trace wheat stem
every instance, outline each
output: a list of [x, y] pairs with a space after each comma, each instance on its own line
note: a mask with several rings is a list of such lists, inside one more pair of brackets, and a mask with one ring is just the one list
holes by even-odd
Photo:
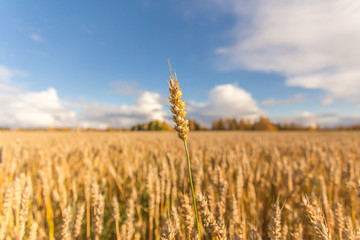
[[199, 240], [201, 240], [201, 233], [200, 229], [199, 220], [196, 203], [195, 192], [194, 190], [192, 177], [191, 172], [191, 167], [189, 154], [187, 145], [187, 141], [185, 139], [184, 142], [185, 150], [187, 158], [187, 162], [189, 177], [191, 187], [193, 202], [194, 209], [196, 220], [197, 228], [198, 232]]

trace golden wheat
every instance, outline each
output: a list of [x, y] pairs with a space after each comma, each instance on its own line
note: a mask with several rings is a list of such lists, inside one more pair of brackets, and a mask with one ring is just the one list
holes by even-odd
[[[154, 239], [198, 239], [195, 223], [195, 217], [191, 204], [191, 189], [189, 180], [186, 176], [186, 163], [182, 144], [174, 133], [128, 132], [115, 133], [85, 132], [78, 133], [46, 132], [1, 132], [0, 145], [3, 149], [0, 180], [0, 239]], [[360, 135], [352, 132], [290, 132], [286, 133], [252, 132], [195, 132], [188, 133], [193, 172], [201, 218], [201, 239], [223, 239], [359, 239], [360, 204], [359, 200], [360, 160]]]

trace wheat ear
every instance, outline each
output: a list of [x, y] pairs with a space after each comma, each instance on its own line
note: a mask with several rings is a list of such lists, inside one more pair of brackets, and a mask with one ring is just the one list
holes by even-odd
[[27, 239], [32, 240], [36, 240], [37, 238], [38, 225], [37, 222], [33, 222], [30, 228], [29, 234], [29, 238]]
[[186, 230], [188, 238], [190, 237], [194, 224], [194, 220], [192, 211], [189, 197], [187, 195], [183, 195], [181, 199], [182, 215], [182, 216], [184, 220]]
[[174, 240], [176, 236], [176, 230], [172, 222], [168, 218], [165, 228], [162, 229], [161, 234], [161, 240]]
[[254, 228], [250, 231], [248, 239], [251, 240], [262, 240], [261, 236], [259, 234], [255, 228]]
[[328, 229], [326, 221], [320, 209], [309, 202], [309, 199], [305, 196], [304, 195], [302, 200], [305, 208], [306, 213], [309, 219], [311, 224], [315, 230], [316, 232], [317, 238], [321, 240], [331, 240], [331, 236]]
[[277, 201], [273, 206], [271, 213], [270, 223], [269, 224], [268, 230], [269, 238], [272, 240], [279, 240], [282, 238], [281, 235], [281, 210]]
[[81, 231], [82, 222], [84, 217], [85, 209], [85, 204], [78, 204], [77, 209], [75, 221], [74, 230], [74, 237], [76, 238], [80, 235]]
[[64, 209], [63, 223], [62, 226], [61, 239], [64, 240], [70, 240], [72, 239], [71, 230], [72, 216], [72, 212], [70, 206], [69, 206]]
[[205, 196], [200, 193], [198, 196], [198, 200], [199, 210], [201, 214], [204, 225], [210, 232], [212, 236], [216, 237], [220, 240], [225, 240], [226, 236], [225, 229], [217, 223], [217, 222], [214, 215], [209, 210], [207, 201]]
[[29, 201], [31, 197], [32, 191], [30, 186], [28, 184], [24, 189], [22, 194], [20, 207], [19, 220], [19, 226], [18, 239], [21, 240], [23, 237], [25, 230], [25, 225], [27, 221], [28, 217], [29, 207]]
[[102, 233], [103, 227], [104, 206], [105, 202], [104, 201], [104, 196], [100, 194], [98, 194], [97, 198], [96, 196], [96, 201], [94, 205], [94, 215], [95, 220], [94, 227], [95, 236], [95, 240], [99, 240]]
[[120, 240], [120, 232], [119, 228], [120, 214], [118, 199], [117, 199], [116, 195], [114, 195], [112, 201], [113, 211], [113, 215], [115, 220], [115, 224], [117, 240]]

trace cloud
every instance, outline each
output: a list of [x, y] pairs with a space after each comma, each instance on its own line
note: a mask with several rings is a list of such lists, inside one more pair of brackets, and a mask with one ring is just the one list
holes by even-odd
[[277, 99], [271, 98], [263, 101], [260, 103], [264, 106], [270, 106], [279, 105], [295, 103], [303, 102], [308, 100], [309, 99], [304, 96], [306, 95], [301, 94], [297, 94], [291, 98], [285, 99]]
[[341, 99], [352, 102], [360, 103], [359, 91], [360, 87], [360, 49], [358, 45], [360, 39], [360, 2], [353, 0], [316, 0], [294, 0], [288, 1], [266, 0], [257, 0], [249, 2], [244, 0], [237, 1], [233, 0], [218, 1], [214, 0], [220, 6], [236, 16], [237, 22], [232, 31], [233, 45], [217, 48], [217, 53], [221, 56], [222, 68], [227, 69], [235, 69], [242, 68], [260, 71], [280, 73], [286, 77], [286, 85], [291, 86], [298, 86], [313, 89], [324, 89], [328, 95], [323, 103], [330, 103], [334, 100]]
[[43, 42], [43, 39], [40, 35], [33, 33], [29, 35], [30, 39], [37, 42]]
[[161, 97], [158, 93], [152, 92], [143, 92], [139, 97], [139, 98], [135, 100], [133, 105], [114, 105], [106, 103], [92, 103], [87, 105], [83, 107], [81, 115], [81, 124], [84, 128], [90, 126], [100, 128], [106, 128], [110, 126], [119, 127], [130, 127], [135, 124], [150, 121], [155, 119], [160, 120], [165, 120], [167, 113], [164, 111]]
[[226, 84], [222, 85], [219, 85], [213, 88], [209, 93], [209, 98], [207, 102], [203, 103], [189, 102], [189, 117], [199, 120], [202, 123], [210, 126], [213, 119], [235, 118], [240, 119], [238, 118], [257, 119], [260, 115], [264, 115], [264, 113], [257, 105], [256, 101], [252, 98], [251, 94], [247, 92], [243, 89], [235, 85], [231, 84]]
[[21, 91], [18, 89], [18, 88], [7, 85], [9, 84], [4, 84], [0, 83], [0, 92], [13, 92], [13, 93]]
[[287, 85], [292, 86], [300, 86], [311, 89], [318, 88], [324, 89], [328, 91], [328, 96], [321, 101], [326, 105], [331, 103], [337, 99], [344, 99], [356, 103], [360, 103], [360, 71], [324, 71], [320, 73], [315, 73], [302, 76], [297, 76], [288, 78]]
[[3, 65], [0, 65], [0, 82], [6, 82], [8, 81], [16, 75], [20, 73], [20, 71], [18, 70], [11, 69]]
[[[30, 92], [25, 89], [18, 88], [15, 83], [10, 80], [23, 72], [11, 69], [5, 66], [0, 66], [0, 107], [1, 111], [0, 118], [0, 126], [15, 128], [18, 127], [25, 128], [68, 127], [74, 127], [78, 125], [85, 127], [106, 128], [110, 126], [119, 127], [129, 127], [137, 123], [141, 123], [155, 119], [162, 120], [166, 120], [167, 112], [163, 110], [164, 100], [158, 93], [145, 91], [136, 93], [139, 94], [132, 105], [116, 105], [100, 102], [87, 102], [85, 98], [74, 101], [60, 99], [55, 88], [48, 88], [47, 90]], [[115, 82], [113, 89], [117, 84], [119, 88], [115, 90], [126, 95], [135, 94], [136, 88], [136, 84], [120, 82]]]
[[0, 92], [19, 92], [20, 90], [16, 85], [11, 82], [11, 79], [16, 76], [20, 75], [24, 75], [24, 73], [16, 69], [11, 69], [3, 65], [0, 65]]
[[[135, 124], [150, 121], [156, 119], [165, 121], [167, 113], [163, 109], [163, 100], [158, 93], [150, 92], [144, 92], [136, 99], [132, 105], [116, 105], [100, 102], [95, 102], [89, 103], [83, 100], [77, 103], [60, 99], [55, 88], [50, 88], [46, 90], [36, 92], [4, 93], [0, 93], [0, 106], [2, 114], [0, 116], [0, 126], [4, 126], [14, 128], [18, 127], [25, 128], [67, 127], [74, 127], [78, 125], [85, 127], [106, 128], [110, 126], [119, 127], [130, 127]], [[79, 109], [77, 112], [73, 108]]]
[[[88, 102], [83, 97], [76, 100], [66, 100], [59, 98], [56, 88], [51, 88], [41, 91], [27, 91], [26, 89], [20, 88], [11, 80], [15, 75], [25, 75], [21, 71], [12, 69], [0, 65], [0, 107], [1, 111], [0, 118], [0, 126], [15, 128], [17, 127], [26, 128], [65, 127], [75, 127], [78, 125], [85, 127], [105, 128], [110, 126], [119, 127], [129, 127], [137, 123], [141, 123], [155, 119], [162, 120], [166, 120], [167, 113], [163, 108], [165, 100], [156, 92], [140, 91], [136, 92], [137, 97], [132, 105], [117, 105], [101, 102]], [[121, 92], [126, 95], [135, 94], [137, 84], [129, 82], [115, 82], [113, 87], [118, 93]], [[115, 89], [116, 85], [118, 85], [119, 89]]]
[[22, 71], [15, 69], [11, 69], [5, 66], [0, 66], [0, 107], [1, 111], [0, 118], [0, 126], [15, 128], [17, 127], [26, 128], [60, 127], [65, 126], [75, 126], [77, 122], [77, 117], [75, 111], [66, 108], [57, 93], [56, 89], [52, 88], [48, 88], [47, 90], [39, 91], [27, 91], [17, 86], [19, 85], [11, 80], [16, 76], [22, 76], [26, 75]]
[[0, 125], [10, 127], [34, 128], [51, 126], [55, 127], [68, 126], [75, 126], [77, 121], [75, 112], [71, 110], [65, 109], [54, 88], [50, 88], [46, 90], [37, 92], [25, 92], [13, 94], [5, 93], [7, 94], [0, 94], [0, 106], [2, 114], [0, 116]]
[[272, 118], [271, 120], [275, 122], [281, 122], [279, 123], [288, 122], [288, 123], [292, 122], [305, 126], [310, 126], [314, 127], [319, 124], [320, 126], [325, 127], [337, 127], [341, 125], [349, 126], [354, 124], [358, 124], [360, 121], [360, 116], [342, 116], [335, 114], [330, 113], [326, 114], [317, 114], [311, 113], [307, 111], [303, 111], [299, 116], [288, 116]]

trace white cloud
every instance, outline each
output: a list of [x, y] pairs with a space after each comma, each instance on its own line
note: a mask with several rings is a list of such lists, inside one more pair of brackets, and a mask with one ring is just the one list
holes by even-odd
[[100, 128], [106, 128], [110, 126], [119, 127], [130, 127], [135, 124], [150, 121], [155, 119], [160, 120], [165, 120], [166, 114], [163, 108], [162, 99], [158, 93], [150, 92], [143, 92], [136, 100], [133, 105], [115, 105], [104, 103], [94, 103], [86, 105], [82, 108], [81, 124], [84, 128], [90, 126]]
[[295, 123], [299, 124], [303, 126], [310, 126], [314, 127], [319, 124], [320, 126], [325, 127], [337, 127], [341, 125], [349, 126], [353, 124], [358, 124], [360, 121], [360, 117], [358, 116], [342, 116], [335, 114], [317, 114], [311, 113], [307, 111], [303, 111], [299, 116], [288, 116], [272, 118], [271, 120], [275, 122], [279, 122], [281, 123], [286, 122], [291, 123]]
[[156, 119], [165, 121], [166, 113], [163, 108], [164, 101], [158, 93], [152, 92], [137, 92], [140, 94], [132, 105], [116, 105], [98, 102], [89, 103], [84, 99], [80, 99], [76, 101], [63, 100], [59, 97], [55, 88], [50, 88], [42, 91], [30, 92], [18, 87], [11, 79], [17, 75], [23, 75], [22, 71], [10, 69], [8, 67], [0, 65], [0, 107], [1, 111], [0, 118], [0, 126], [16, 128], [16, 127], [29, 128], [60, 127], [74, 127], [78, 125], [85, 127], [105, 128], [110, 126], [119, 127], [129, 127], [137, 123], [141, 123]]
[[8, 81], [13, 77], [18, 74], [19, 74], [19, 71], [18, 70], [10, 69], [8, 67], [1, 65], [0, 66], [0, 82], [6, 82]]
[[219, 1], [213, 0], [225, 9], [232, 12], [239, 20], [233, 30], [233, 38], [234, 42], [231, 46], [219, 48], [217, 52], [222, 56], [223, 68], [233, 69], [240, 68], [263, 71], [276, 72], [282, 74], [286, 77], [287, 85], [315, 89], [324, 89], [328, 95], [324, 101], [325, 104], [337, 99], [342, 99], [352, 102], [360, 103], [360, 70], [360, 50], [359, 46], [360, 38], [360, 2], [355, 0], [292, 0], [288, 1], [266, 0], [257, 0], [249, 2], [244, 0], [235, 1], [231, 0]]
[[10, 127], [19, 127], [30, 128], [47, 127], [51, 126], [55, 127], [68, 126], [76, 126], [76, 112], [64, 108], [54, 88], [50, 88], [46, 90], [38, 92], [25, 92], [13, 94], [0, 94], [0, 106], [2, 114], [0, 116], [0, 125]]
[[243, 89], [236, 86], [232, 84], [225, 84], [223, 85], [219, 85], [213, 88], [209, 93], [209, 100], [204, 103], [200, 103], [190, 102], [189, 107], [189, 117], [194, 118], [207, 125], [210, 126], [213, 119], [228, 118], [238, 118], [257, 119], [259, 116], [265, 114], [257, 105], [256, 101], [252, 98], [251, 94], [247, 92]]
[[55, 88], [50, 88], [44, 91], [34, 92], [8, 93], [0, 93], [0, 106], [1, 110], [0, 119], [0, 126], [12, 127], [33, 128], [58, 127], [74, 127], [78, 125], [85, 127], [106, 128], [110, 126], [119, 127], [130, 127], [135, 124], [150, 121], [156, 119], [165, 121], [166, 113], [163, 108], [162, 99], [158, 93], [146, 92], [142, 93], [133, 105], [114, 105], [106, 103], [89, 103], [83, 102], [79, 104], [75, 104], [79, 111], [77, 112], [71, 109], [73, 106], [67, 101], [60, 99]]
[[[105, 128], [110, 126], [119, 127], [129, 127], [137, 123], [142, 123], [156, 119], [165, 121], [166, 113], [163, 108], [164, 101], [158, 93], [150, 92], [142, 92], [132, 105], [114, 105], [106, 103], [88, 103], [83, 99], [80, 101], [72, 101], [60, 99], [55, 88], [50, 88], [44, 91], [30, 92], [15, 86], [11, 79], [16, 75], [21, 74], [20, 71], [10, 69], [4, 66], [0, 66], [0, 107], [1, 111], [0, 118], [0, 126], [9, 127], [35, 128], [54, 127], [74, 127], [78, 125], [85, 127]], [[127, 94], [131, 90], [128, 89]]]
[[4, 84], [0, 83], [0, 92], [19, 92], [19, 89], [8, 85], [9, 84]]
[[24, 73], [16, 69], [11, 69], [3, 65], [0, 65], [0, 92], [14, 92], [12, 93], [18, 92], [20, 91], [19, 87], [12, 83], [11, 80], [14, 77], [18, 75], [24, 75]]
[[309, 99], [304, 96], [306, 95], [301, 94], [297, 94], [292, 97], [293, 98], [283, 99], [275, 99], [273, 98], [267, 99], [261, 102], [262, 105], [267, 106], [281, 105], [286, 104], [296, 103], [303, 102], [308, 100]]
[[310, 74], [306, 75], [300, 76], [289, 77], [287, 81], [287, 85], [292, 86], [301, 86], [305, 88], [319, 88], [327, 90], [329, 94], [326, 98], [323, 99], [323, 104], [329, 104], [333, 102], [337, 98], [341, 99], [345, 99], [352, 102], [360, 103], [360, 71], [322, 71], [324, 72]]
[[40, 35], [33, 33], [29, 35], [30, 39], [37, 42], [43, 42], [43, 39]]
[[9, 127], [35, 128], [42, 127], [48, 127], [75, 126], [77, 121], [76, 114], [74, 111], [66, 109], [54, 88], [50, 88], [44, 91], [32, 92], [25, 91], [17, 86], [11, 79], [18, 75], [24, 75], [24, 73], [18, 70], [9, 68], [5, 66], [0, 66], [0, 107], [1, 111], [0, 118], [0, 126]]

